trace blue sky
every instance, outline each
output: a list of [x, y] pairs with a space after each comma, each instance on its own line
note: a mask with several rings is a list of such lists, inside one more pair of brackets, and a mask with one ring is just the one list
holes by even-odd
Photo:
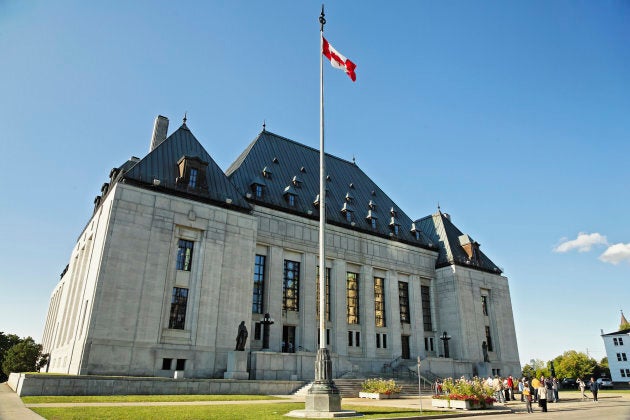
[[[356, 163], [414, 219], [436, 212], [438, 203], [460, 229], [474, 238], [509, 279], [521, 362], [536, 358], [548, 360], [567, 350], [587, 351], [598, 360], [605, 356], [600, 329], [610, 333], [618, 327], [621, 308], [630, 316], [630, 243], [628, 158], [630, 154], [630, 2], [626, 1], [472, 1], [328, 2], [325, 35], [334, 47], [357, 64], [357, 83], [328, 65], [326, 69], [326, 151]], [[0, 180], [0, 330], [41, 339], [50, 295], [93, 208], [93, 200], [111, 170], [133, 155], [141, 157], [147, 153], [154, 119], [159, 113], [170, 118], [170, 134], [188, 112], [188, 126], [224, 170], [267, 123], [268, 130], [317, 148], [319, 139], [319, 2], [311, 1], [132, 1], [0, 1], [0, 153], [5, 171]]]

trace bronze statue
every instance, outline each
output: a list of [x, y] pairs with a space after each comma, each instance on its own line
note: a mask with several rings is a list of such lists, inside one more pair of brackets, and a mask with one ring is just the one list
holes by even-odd
[[483, 354], [484, 362], [489, 362], [488, 349], [488, 347], [486, 341], [483, 341], [482, 344], [482, 350]]
[[236, 346], [235, 350], [238, 351], [243, 351], [245, 350], [245, 346], [248, 335], [248, 333], [247, 329], [245, 325], [245, 321], [242, 321], [239, 326], [238, 329], [238, 333], [236, 339]]

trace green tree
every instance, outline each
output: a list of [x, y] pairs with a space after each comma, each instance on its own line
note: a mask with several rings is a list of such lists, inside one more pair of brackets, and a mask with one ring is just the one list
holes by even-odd
[[599, 363], [598, 363], [596, 371], [596, 376], [603, 377], [601, 376], [610, 377], [610, 370], [607, 357], [603, 357]]
[[4, 370], [2, 369], [2, 365], [4, 361], [6, 353], [10, 348], [17, 344], [21, 341], [17, 335], [13, 334], [5, 334], [4, 332], [0, 332], [0, 382], [5, 382], [8, 378], [8, 372], [5, 374]]
[[6, 352], [2, 365], [2, 369], [7, 375], [12, 372], [29, 372], [36, 371], [43, 367], [47, 364], [48, 354], [42, 354], [42, 345], [37, 343], [30, 337], [28, 337], [13, 346]]
[[548, 363], [539, 359], [531, 359], [529, 363], [522, 367], [522, 371], [524, 376], [530, 378], [538, 378], [543, 375], [548, 378], [549, 374]]
[[596, 361], [584, 353], [573, 350], [570, 350], [553, 359], [557, 377], [562, 378], [584, 378], [594, 374], [598, 365]]

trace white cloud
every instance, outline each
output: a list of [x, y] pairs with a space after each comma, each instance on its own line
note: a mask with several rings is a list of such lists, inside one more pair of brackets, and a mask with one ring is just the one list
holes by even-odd
[[608, 245], [606, 237], [598, 233], [593, 233], [589, 234], [580, 232], [575, 240], [567, 240], [565, 237], [560, 244], [555, 247], [553, 251], [559, 253], [565, 253], [572, 250], [576, 249], [580, 252], [585, 252], [590, 251], [593, 246], [598, 245]]
[[603, 254], [598, 258], [602, 261], [608, 263], [617, 264], [625, 260], [630, 262], [630, 243], [625, 244], [620, 243], [609, 246]]

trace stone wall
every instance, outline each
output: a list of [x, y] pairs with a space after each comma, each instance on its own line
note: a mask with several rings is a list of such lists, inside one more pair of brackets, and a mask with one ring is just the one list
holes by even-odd
[[88, 376], [31, 374], [25, 373], [11, 373], [8, 382], [9, 386], [20, 396], [77, 395], [173, 395], [188, 394], [192, 395], [211, 394], [281, 395], [288, 395], [303, 386], [305, 382], [297, 381], [264, 380], [266, 381], [215, 379], [181, 379], [137, 377]]

